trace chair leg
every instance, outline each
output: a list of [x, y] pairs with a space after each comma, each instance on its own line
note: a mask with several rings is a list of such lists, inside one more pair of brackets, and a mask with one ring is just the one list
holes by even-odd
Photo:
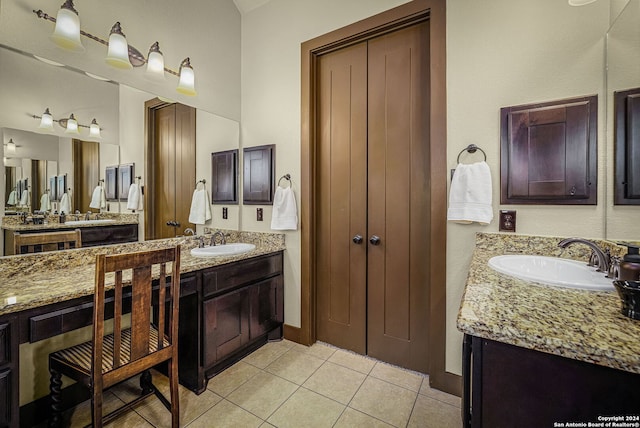
[[154, 388], [152, 381], [152, 377], [150, 371], [151, 370], [147, 370], [143, 371], [140, 377], [140, 387], [142, 390], [141, 395], [145, 395], [149, 394], [153, 392]]
[[172, 428], [179, 428], [179, 420], [180, 416], [179, 403], [178, 376], [178, 361], [175, 355], [171, 360], [168, 368], [168, 372], [170, 387], [171, 412], [172, 418]]
[[99, 388], [92, 384], [91, 391], [91, 401], [92, 423], [93, 428], [102, 428], [103, 423], [102, 416], [103, 399], [102, 394], [102, 388], [100, 384]]
[[62, 386], [61, 373], [58, 372], [50, 368], [50, 402], [51, 412], [49, 420], [49, 427], [54, 428], [60, 427], [61, 425], [62, 402], [61, 391]]

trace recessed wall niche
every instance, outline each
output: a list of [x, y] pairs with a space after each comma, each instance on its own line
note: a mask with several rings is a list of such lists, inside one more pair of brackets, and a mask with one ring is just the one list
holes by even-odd
[[243, 161], [244, 165], [243, 182], [243, 204], [260, 204], [269, 205], [273, 203], [273, 196], [275, 189], [275, 145], [260, 146], [245, 148], [243, 150]]
[[593, 205], [597, 204], [597, 95], [562, 100], [501, 108], [501, 204], [554, 204]]

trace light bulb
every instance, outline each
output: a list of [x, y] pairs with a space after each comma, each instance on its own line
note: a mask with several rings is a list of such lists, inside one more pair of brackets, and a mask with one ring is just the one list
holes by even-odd
[[7, 153], [15, 154], [16, 150], [16, 145], [13, 141], [11, 138], [7, 144]]

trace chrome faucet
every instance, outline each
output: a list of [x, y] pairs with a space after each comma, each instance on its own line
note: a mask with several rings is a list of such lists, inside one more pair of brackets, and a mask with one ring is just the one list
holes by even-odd
[[91, 211], [88, 211], [85, 216], [85, 220], [88, 220], [86, 221], [90, 220], [90, 217], [92, 213]]
[[194, 230], [191, 228], [186, 228], [184, 231], [184, 235], [186, 236], [190, 235], [194, 236], [195, 234]]
[[589, 246], [592, 250], [595, 255], [597, 262], [597, 271], [603, 272], [608, 275], [609, 271], [610, 262], [609, 257], [605, 252], [594, 243], [588, 240], [580, 238], [569, 238], [561, 240], [557, 245], [562, 248], [566, 248], [570, 245], [576, 243], [580, 243]]
[[217, 231], [213, 233], [210, 244], [211, 246], [215, 246], [216, 244], [216, 237], [219, 236], [220, 238], [220, 245], [225, 245], [226, 243], [226, 238], [224, 233], [220, 231]]
[[74, 213], [74, 217], [76, 221], [79, 221], [81, 213], [80, 210], [76, 210]]

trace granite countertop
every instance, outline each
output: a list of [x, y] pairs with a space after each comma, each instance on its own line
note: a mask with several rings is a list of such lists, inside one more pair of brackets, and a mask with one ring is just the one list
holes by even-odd
[[[88, 224], [74, 224], [60, 223], [57, 215], [49, 215], [45, 217], [47, 224], [22, 223], [19, 216], [4, 216], [2, 219], [2, 229], [19, 232], [27, 230], [34, 230], [71, 229], [93, 227], [103, 227], [119, 225], [138, 224], [138, 214], [128, 214], [106, 213], [100, 215], [100, 219], [109, 219], [114, 221]], [[74, 220], [74, 215], [68, 215], [67, 220]], [[84, 213], [79, 217], [82, 221], [84, 218]]]
[[[635, 373], [640, 373], [640, 322], [620, 314], [621, 304], [616, 292], [597, 292], [555, 287], [523, 281], [499, 273], [490, 268], [487, 263], [490, 258], [496, 255], [515, 253], [546, 255], [585, 260], [586, 256], [580, 257], [556, 246], [561, 238], [535, 237], [499, 234], [479, 233], [458, 315], [457, 326], [463, 333], [500, 342]], [[607, 245], [614, 249], [615, 245], [601, 241], [595, 241], [600, 245]], [[588, 250], [586, 246], [577, 245], [569, 248], [583, 247]]]
[[[93, 294], [95, 269], [95, 255], [101, 253], [124, 253], [181, 245], [181, 274], [285, 250], [284, 235], [276, 233], [261, 233], [226, 231], [229, 235], [227, 242], [247, 242], [257, 245], [254, 250], [239, 255], [224, 257], [199, 258], [191, 256], [190, 249], [198, 245], [194, 237], [184, 237], [105, 246], [7, 257], [0, 257], [0, 315], [26, 310]], [[113, 279], [107, 276], [107, 289], [113, 285]]]

